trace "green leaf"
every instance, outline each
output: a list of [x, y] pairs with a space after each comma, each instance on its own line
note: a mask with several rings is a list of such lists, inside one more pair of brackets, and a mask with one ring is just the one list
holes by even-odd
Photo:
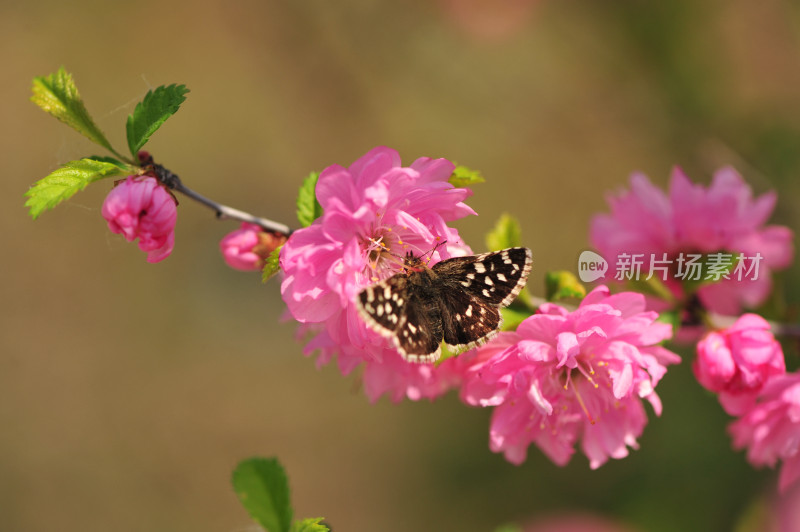
[[24, 206], [30, 207], [30, 214], [35, 220], [44, 210], [53, 208], [63, 201], [68, 199], [91, 183], [104, 178], [126, 174], [125, 169], [112, 163], [88, 158], [69, 162], [34, 184], [24, 195], [28, 198]]
[[146, 143], [152, 134], [171, 116], [177, 111], [186, 98], [185, 95], [190, 91], [183, 85], [172, 84], [168, 86], [160, 86], [148, 92], [142, 102], [138, 103], [134, 110], [133, 114], [128, 116], [126, 127], [128, 145], [135, 160], [138, 152]]
[[545, 276], [545, 292], [547, 301], [556, 301], [568, 298], [581, 299], [586, 296], [586, 290], [575, 275], [568, 271], [557, 271], [553, 272], [547, 272]]
[[503, 320], [501, 330], [506, 331], [513, 331], [526, 319], [534, 313], [533, 311], [525, 308], [511, 307], [506, 307], [501, 309], [501, 313]]
[[441, 354], [439, 359], [435, 361], [435, 365], [437, 366], [446, 360], [457, 356], [464, 351], [454, 348], [450, 348], [446, 343], [442, 342], [441, 345]]
[[672, 325], [673, 339], [681, 326], [681, 315], [680, 311], [674, 310], [670, 310], [668, 311], [664, 311], [660, 313], [656, 321], [667, 324]]
[[240, 462], [232, 475], [232, 484], [241, 502], [252, 518], [261, 526], [269, 532], [289, 532], [292, 520], [292, 511], [287, 477], [283, 468], [277, 459], [252, 458]]
[[521, 231], [519, 223], [517, 219], [506, 213], [499, 218], [491, 232], [486, 235], [486, 244], [489, 251], [496, 251], [512, 247], [517, 247], [521, 245]]
[[319, 217], [323, 214], [323, 210], [316, 197], [315, 193], [315, 189], [319, 174], [318, 172], [312, 172], [304, 181], [299, 191], [297, 201], [297, 215], [299, 223], [304, 227], [308, 227]]
[[112, 164], [116, 166], [122, 170], [131, 174], [136, 173], [136, 167], [119, 160], [113, 157], [107, 156], [101, 156], [94, 155], [83, 158], [85, 159]]
[[479, 171], [460, 165], [455, 168], [448, 181], [453, 185], [460, 188], [467, 187], [475, 184], [484, 183], [485, 179]]
[[295, 521], [292, 526], [291, 532], [329, 532], [330, 530], [327, 525], [321, 524], [324, 518], [308, 518], [301, 521]]
[[76, 130], [94, 142], [114, 153], [117, 154], [101, 131], [94, 123], [84, 105], [72, 77], [62, 66], [57, 72], [48, 76], [35, 77], [33, 80], [31, 101], [48, 113]]
[[279, 259], [280, 250], [283, 248], [283, 244], [272, 251], [267, 259], [262, 272], [262, 282], [265, 283], [280, 270]]

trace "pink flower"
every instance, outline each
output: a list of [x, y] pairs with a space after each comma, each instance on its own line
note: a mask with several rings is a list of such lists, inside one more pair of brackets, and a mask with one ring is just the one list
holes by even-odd
[[429, 364], [419, 364], [406, 362], [397, 352], [388, 352], [380, 362], [372, 360], [366, 362], [363, 374], [364, 387], [367, 397], [374, 402], [385, 393], [394, 402], [400, 402], [404, 397], [414, 401], [425, 398], [431, 399], [440, 396], [450, 389], [458, 386], [460, 379], [459, 375], [446, 369], [450, 366], [439, 367]]
[[226, 262], [230, 267], [242, 271], [255, 271], [263, 269], [266, 259], [272, 251], [281, 245], [286, 240], [279, 235], [267, 232], [260, 225], [242, 222], [240, 228], [226, 235], [220, 242], [220, 249]]
[[671, 325], [656, 322], [657, 313], [646, 311], [643, 295], [629, 292], [611, 295], [605, 286], [600, 286], [587, 295], [576, 311], [570, 312], [555, 304], [542, 305], [538, 313], [525, 320], [515, 332], [499, 336], [498, 340], [477, 351], [474, 365], [465, 372], [461, 398], [470, 405], [494, 406], [490, 431], [490, 447], [495, 452], [503, 452], [510, 462], [518, 464], [526, 460], [527, 448], [533, 442], [557, 465], [565, 465], [570, 459], [578, 440], [593, 469], [599, 467], [609, 458], [622, 458], [628, 455], [627, 447], [635, 447], [647, 421], [641, 399], [649, 400], [657, 416], [661, 411], [661, 402], [653, 389], [666, 371], [665, 365], [680, 362], [680, 357], [656, 344], [671, 337]]
[[[622, 265], [621, 255], [642, 254], [642, 279], [650, 271], [651, 259], [662, 260], [665, 252], [673, 267], [667, 282], [680, 296], [680, 288], [674, 280], [679, 255], [721, 253], [730, 255], [735, 266], [741, 253], [745, 269], [735, 274], [728, 270], [728, 278], [699, 287], [698, 295], [705, 308], [723, 314], [736, 315], [745, 307], [754, 307], [764, 302], [771, 289], [771, 272], [788, 267], [793, 257], [792, 232], [784, 226], [764, 226], [772, 211], [776, 200], [775, 192], [769, 192], [757, 198], [752, 198], [752, 190], [735, 170], [726, 167], [717, 171], [709, 188], [693, 184], [678, 167], [673, 170], [668, 197], [642, 174], [634, 174], [631, 178], [631, 189], [608, 199], [611, 209], [611, 215], [597, 215], [591, 222], [590, 241], [610, 263], [610, 272], [617, 272]], [[663, 271], [653, 271], [659, 278], [663, 278]], [[701, 274], [705, 280], [707, 270]]]
[[781, 347], [770, 331], [770, 324], [759, 316], [752, 314], [744, 314], [728, 329], [708, 333], [697, 345], [697, 356], [692, 367], [698, 380], [706, 389], [720, 394], [720, 401], [727, 412], [732, 415], [740, 415], [748, 408], [763, 385], [770, 377], [785, 373], [784, 355]]
[[792, 373], [771, 378], [760, 391], [756, 404], [739, 419], [729, 426], [729, 431], [733, 437], [733, 445], [735, 449], [747, 448], [747, 459], [753, 465], [774, 467], [778, 460], [782, 460], [783, 464], [779, 478], [779, 491], [784, 492], [800, 478], [800, 373]]
[[[409, 167], [402, 167], [397, 151], [378, 146], [346, 168], [336, 165], [326, 168], [320, 175], [316, 188], [316, 195], [324, 214], [310, 226], [294, 232], [281, 251], [281, 267], [285, 276], [280, 290], [293, 318], [304, 324], [315, 324], [316, 335], [306, 347], [306, 351], [320, 350], [322, 362], [337, 356], [341, 371], [346, 374], [361, 363], [370, 363], [365, 375], [365, 387], [372, 397], [379, 390], [388, 392], [395, 400], [403, 395], [416, 398], [440, 393], [437, 386], [418, 386], [407, 379], [394, 379], [391, 386], [387, 385], [387, 372], [379, 369], [375, 364], [401, 364], [396, 359], [397, 352], [390, 341], [367, 327], [357, 312], [353, 299], [367, 286], [401, 271], [403, 256], [409, 251], [419, 255], [430, 252], [432, 264], [446, 258], [471, 253], [454, 228], [447, 227], [447, 223], [475, 212], [462, 202], [472, 193], [468, 189], [456, 188], [448, 182], [455, 165], [444, 159], [418, 159]], [[400, 374], [417, 376], [428, 371], [414, 368]]]
[[139, 237], [139, 249], [148, 253], [147, 262], [156, 263], [168, 257], [174, 247], [174, 230], [177, 216], [176, 201], [168, 191], [155, 178], [148, 176], [129, 176], [113, 188], [105, 199], [102, 209], [102, 215], [107, 220], [109, 228], [113, 233], [122, 234], [129, 243]]
[[772, 532], [787, 532], [800, 530], [800, 483], [794, 483], [791, 488], [786, 490], [779, 496], [774, 497], [772, 503], [774, 517], [777, 522], [773, 528], [767, 528]]

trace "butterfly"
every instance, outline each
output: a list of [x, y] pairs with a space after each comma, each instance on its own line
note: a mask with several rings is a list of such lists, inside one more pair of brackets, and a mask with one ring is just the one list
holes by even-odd
[[458, 350], [472, 348], [490, 339], [497, 333], [502, 322], [500, 308], [507, 306], [515, 299], [525, 285], [532, 266], [532, 255], [530, 249], [519, 247], [476, 255], [451, 258], [441, 261], [429, 268], [422, 258], [409, 253], [404, 258], [403, 271], [362, 290], [356, 298], [356, 304], [360, 314], [368, 326], [385, 337], [391, 338], [400, 354], [409, 362], [430, 363], [440, 358], [442, 341]]

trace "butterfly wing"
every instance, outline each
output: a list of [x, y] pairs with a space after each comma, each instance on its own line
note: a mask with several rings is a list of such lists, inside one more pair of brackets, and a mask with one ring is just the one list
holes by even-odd
[[435, 300], [427, 300], [419, 297], [412, 289], [409, 298], [409, 305], [399, 327], [395, 332], [394, 341], [397, 348], [403, 358], [412, 362], [427, 363], [436, 361], [441, 356], [441, 344], [443, 337], [442, 319], [439, 307]]
[[360, 292], [356, 300], [358, 310], [365, 322], [375, 331], [385, 336], [391, 336], [400, 325], [400, 321], [404, 316], [407, 304], [407, 276], [398, 274], [374, 285], [369, 286]]
[[441, 289], [439, 298], [443, 324], [445, 343], [457, 348], [470, 348], [486, 341], [496, 334], [503, 320], [499, 309], [510, 304], [523, 288], [531, 271], [532, 259], [530, 250], [526, 248], [510, 248], [504, 250], [472, 256], [452, 258], [434, 265], [432, 269], [436, 275]]
[[480, 344], [488, 340], [496, 334], [503, 320], [498, 307], [488, 303], [483, 299], [459, 290], [443, 290], [439, 300], [442, 318], [443, 335], [445, 343], [457, 349], [467, 349]]
[[439, 358], [441, 351], [441, 343], [443, 335], [441, 313], [435, 300], [424, 298], [417, 288], [409, 282], [406, 274], [401, 273], [364, 289], [356, 299], [357, 307], [366, 324], [372, 329], [386, 337], [391, 338], [402, 357], [412, 362], [432, 362]]
[[509, 248], [503, 250], [472, 256], [458, 257], [442, 261], [433, 266], [432, 271], [451, 289], [460, 290], [492, 305], [499, 307], [508, 306], [516, 297], [525, 285], [532, 266], [532, 256], [529, 248]]
[[531, 269], [531, 251], [525, 248], [511, 248], [474, 256], [452, 258], [438, 263], [431, 269], [413, 270], [401, 273], [365, 289], [358, 295], [356, 302], [360, 313], [369, 327], [386, 337], [391, 337], [402, 357], [413, 362], [432, 362], [439, 358], [441, 340], [457, 348], [469, 348], [487, 340], [496, 334], [502, 322], [500, 308], [509, 305], [524, 287]]

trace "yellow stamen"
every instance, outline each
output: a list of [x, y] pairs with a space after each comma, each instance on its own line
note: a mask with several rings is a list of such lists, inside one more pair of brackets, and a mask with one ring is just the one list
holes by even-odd
[[576, 388], [574, 388], [574, 394], [584, 413], [591, 424], [594, 425], [596, 421], [592, 417], [587, 408], [580, 394]]

